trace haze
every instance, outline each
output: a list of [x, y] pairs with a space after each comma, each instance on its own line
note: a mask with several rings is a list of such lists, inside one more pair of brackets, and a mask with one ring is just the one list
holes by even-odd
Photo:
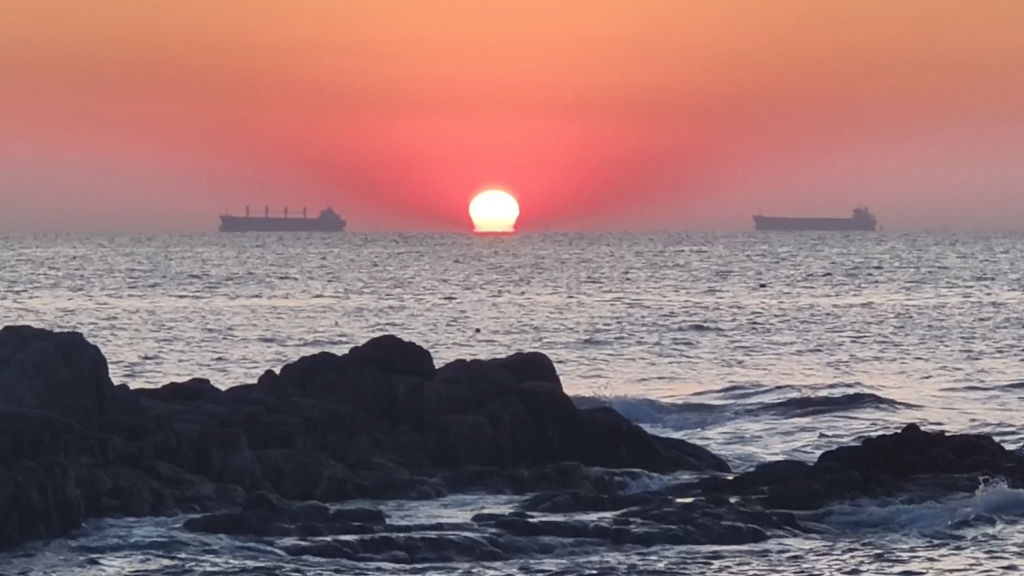
[[887, 230], [1023, 230], [1024, 213], [1024, 4], [1016, 0], [786, 1], [439, 0], [435, 1], [52, 1], [0, 3], [0, 231], [213, 231], [223, 210], [335, 206], [356, 230], [470, 230], [466, 207], [474, 192], [499, 185], [514, 192], [523, 208], [519, 229], [591, 230], [750, 229], [752, 213], [846, 216], [855, 205], [867, 204]]

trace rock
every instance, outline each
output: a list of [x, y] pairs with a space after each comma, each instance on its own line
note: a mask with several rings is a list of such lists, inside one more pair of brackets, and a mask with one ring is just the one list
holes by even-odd
[[427, 380], [433, 379], [436, 371], [432, 356], [429, 351], [414, 343], [406, 341], [392, 335], [386, 335], [373, 338], [360, 346], [353, 347], [349, 352], [349, 356], [364, 364], [372, 366], [384, 373], [417, 377]]
[[280, 377], [274, 370], [268, 369], [261, 375], [257, 381], [256, 386], [266, 388], [272, 388], [280, 384]]
[[[760, 464], [753, 470], [742, 475], [731, 481], [718, 482], [703, 482], [709, 489], [704, 493], [706, 497], [722, 497], [721, 492], [760, 496], [764, 504], [770, 508], [782, 510], [813, 510], [824, 506], [828, 500], [823, 488], [814, 480], [812, 467], [804, 462], [786, 460]], [[737, 490], [736, 485], [742, 486]]]
[[246, 512], [260, 510], [279, 516], [283, 515], [290, 505], [285, 499], [265, 491], [258, 491], [248, 496], [242, 506], [242, 511]]
[[200, 378], [193, 378], [183, 382], [173, 382], [156, 389], [138, 389], [136, 393], [145, 397], [156, 399], [165, 402], [215, 402], [223, 395], [223, 391], [214, 386], [208, 379]]
[[[790, 535], [801, 530], [792, 514], [770, 512], [755, 504], [697, 499], [690, 501], [660, 501], [621, 512], [618, 517], [632, 520], [634, 536], [627, 538], [628, 543], [646, 545], [661, 543], [686, 544], [740, 545], [761, 542], [768, 539], [770, 532], [780, 535]], [[650, 535], [640, 531], [641, 537], [636, 538], [636, 521], [684, 529], [670, 533], [670, 540], [665, 542], [649, 541]]]
[[222, 506], [216, 506], [211, 509], [220, 509], [227, 508], [236, 509], [244, 503], [247, 497], [247, 493], [238, 486], [234, 484], [222, 484], [214, 485], [214, 493], [216, 500]]
[[511, 396], [506, 396], [491, 403], [478, 413], [488, 419], [493, 435], [493, 452], [491, 460], [496, 466], [508, 467], [515, 466], [524, 459], [524, 455], [530, 453], [535, 442], [533, 433], [530, 428], [530, 416], [520, 401]]
[[[136, 443], [139, 457], [145, 459], [155, 459], [178, 463], [188, 466], [194, 462], [194, 456], [190, 453], [189, 438], [186, 437], [184, 443], [179, 440], [180, 436], [172, 432], [167, 432], [152, 435]], [[192, 428], [193, 433], [198, 434], [198, 429]]]
[[307, 428], [308, 422], [299, 417], [288, 414], [274, 414], [263, 408], [250, 408], [240, 412], [235, 419], [228, 424], [238, 428], [244, 435], [250, 450], [285, 450], [302, 449], [310, 440], [310, 434]]
[[840, 447], [823, 453], [813, 465], [789, 461], [767, 463], [732, 479], [706, 479], [696, 483], [697, 493], [738, 495], [756, 499], [769, 508], [801, 511], [816, 510], [835, 502], [864, 498], [893, 497], [910, 498], [914, 501], [938, 500], [958, 492], [972, 492], [980, 486], [982, 477], [1004, 477], [1016, 482], [1024, 480], [1024, 455], [1007, 450], [990, 437], [975, 435], [946, 435], [940, 432], [925, 432], [915, 425], [909, 425], [898, 433], [867, 438], [860, 445]]
[[424, 382], [417, 377], [382, 371], [374, 364], [361, 362], [350, 355], [340, 356], [323, 352], [310, 356], [304, 357], [282, 368], [280, 376], [266, 393], [281, 396], [302, 396], [324, 404], [342, 405], [365, 418], [383, 420], [394, 426], [404, 424], [419, 428], [423, 419], [424, 399]]
[[189, 520], [182, 527], [188, 531], [230, 535], [245, 535], [267, 537], [299, 536], [308, 537], [321, 537], [331, 535], [362, 535], [375, 533], [377, 529], [372, 524], [349, 521], [353, 518], [367, 518], [383, 524], [383, 518], [378, 514], [371, 514], [367, 509], [359, 509], [350, 514], [334, 514], [327, 506], [315, 502], [291, 503], [265, 492], [261, 492], [248, 497], [241, 511], [235, 511], [210, 514]]
[[[551, 359], [541, 353], [520, 353], [494, 360], [457, 360], [435, 371], [429, 353], [417, 346], [394, 337], [378, 337], [342, 356], [321, 352], [285, 366], [278, 377], [264, 377], [268, 394], [284, 395], [295, 403], [300, 395], [316, 403], [298, 414], [281, 431], [288, 431], [288, 442], [274, 443], [263, 439], [283, 421], [279, 414], [265, 414], [259, 418], [260, 425], [237, 424], [255, 448], [293, 449], [299, 446], [303, 437], [316, 434], [317, 450], [326, 450], [334, 460], [356, 467], [375, 467], [381, 451], [389, 451], [406, 466], [432, 465], [445, 468], [473, 465], [515, 466], [577, 461], [592, 465], [641, 468], [654, 471], [695, 470], [729, 470], [726, 463], [705, 450], [680, 440], [657, 440], [610, 409], [607, 414], [592, 414], [590, 427], [617, 446], [619, 457], [609, 457], [601, 441], [595, 441], [572, 400], [565, 394]], [[398, 450], [399, 437], [393, 433], [382, 443], [377, 435], [371, 450], [366, 450], [366, 432], [380, 425], [405, 432]], [[325, 416], [326, 406], [345, 407], [344, 417]], [[338, 431], [297, 429], [304, 422], [307, 428], [335, 427]]]
[[161, 418], [157, 414], [167, 408], [163, 405], [155, 406], [140, 396], [134, 390], [117, 388], [106, 400], [106, 413], [99, 423], [97, 430], [101, 433], [118, 437], [127, 442], [135, 443], [143, 441], [149, 437], [163, 432]]
[[570, 398], [562, 390], [560, 382], [541, 382], [522, 383], [515, 389], [515, 397], [524, 408], [529, 417], [528, 443], [525, 452], [519, 455], [518, 461], [538, 464], [568, 461], [580, 461], [584, 459], [579, 449], [582, 430], [578, 411]]
[[471, 519], [472, 522], [476, 524], [492, 524], [496, 521], [506, 516], [505, 514], [495, 513], [476, 513]]
[[358, 484], [358, 491], [362, 497], [380, 500], [391, 500], [395, 499], [410, 500], [427, 500], [443, 497], [448, 495], [443, 486], [434, 481], [421, 476], [414, 476], [404, 471], [400, 473], [388, 472], [362, 472], [355, 475], [352, 484], [355, 488]]
[[470, 465], [487, 465], [495, 461], [495, 444], [494, 433], [487, 418], [477, 415], [444, 416], [439, 423], [434, 447], [435, 461], [446, 467], [454, 467]]
[[590, 465], [608, 468], [638, 468], [653, 467], [658, 471], [666, 471], [667, 465], [661, 452], [650, 436], [644, 430], [608, 406], [579, 410], [583, 428], [581, 452], [584, 462]]
[[[201, 511], [216, 511], [239, 506], [245, 500], [245, 493], [237, 486], [226, 484], [217, 484], [204, 477], [187, 472], [169, 463], [152, 459], [137, 463], [134, 468], [129, 468], [132, 472], [118, 471], [119, 477], [125, 478], [130, 482], [147, 482], [140, 477], [135, 476], [134, 472], [141, 472], [153, 480], [159, 488], [150, 487], [148, 492], [160, 494], [154, 500], [154, 514], [162, 515], [161, 507], [173, 506], [182, 509]], [[146, 498], [142, 489], [122, 489], [126, 493], [136, 493], [133, 497], [141, 501]], [[135, 504], [140, 511], [144, 505]]]
[[306, 502], [295, 505], [287, 511], [287, 517], [289, 522], [298, 524], [303, 523], [325, 523], [332, 519], [331, 511], [326, 505], [316, 502]]
[[681, 470], [731, 472], [726, 462], [705, 449], [682, 440], [655, 437], [608, 406], [580, 410], [583, 430], [580, 436], [582, 441], [581, 453], [583, 462], [588, 465], [609, 468], [635, 468], [664, 473]]
[[973, 435], [946, 435], [940, 432], [924, 432], [916, 424], [909, 424], [898, 433], [867, 438], [858, 446], [843, 447], [825, 452], [819, 458], [815, 466], [821, 468], [830, 467], [861, 472], [873, 472], [903, 478], [915, 475], [940, 473], [953, 474], [982, 473], [996, 475], [1008, 470], [1020, 472], [1024, 457], [1011, 453], [989, 436]]
[[23, 460], [34, 460], [41, 457], [49, 457], [98, 461], [101, 457], [100, 452], [89, 433], [77, 424], [50, 413], [33, 410], [13, 409], [0, 409], [0, 466], [11, 466]]
[[478, 411], [498, 399], [512, 394], [517, 384], [510, 374], [495, 367], [490, 361], [476, 360], [456, 360], [438, 369], [435, 377], [425, 391], [425, 412], [429, 418], [437, 418], [447, 415], [467, 414]]
[[119, 513], [131, 517], [142, 517], [159, 515], [158, 505], [162, 498], [160, 484], [149, 475], [137, 469], [116, 465], [103, 468], [102, 473], [109, 478], [113, 485], [103, 496], [119, 503]]
[[[678, 438], [669, 438], [650, 435], [650, 437], [660, 452], [664, 471], [709, 471], [725, 473], [732, 472], [731, 468], [725, 460], [705, 448]], [[659, 471], [649, 467], [643, 466], [644, 470]]]
[[334, 499], [327, 489], [331, 484], [332, 477], [345, 476], [345, 470], [320, 452], [292, 450], [263, 450], [254, 453], [263, 478], [276, 493], [289, 500], [319, 500], [330, 501]]
[[[354, 543], [346, 541], [317, 541], [313, 542], [306, 542], [284, 546], [283, 551], [292, 557], [307, 556], [330, 559], [337, 559], [354, 560], [358, 552]], [[407, 563], [407, 556], [404, 563]]]
[[85, 509], [71, 468], [60, 459], [45, 458], [35, 462], [22, 462], [8, 469], [0, 469], [0, 550], [7, 549], [32, 540], [49, 539], [65, 536], [81, 526], [85, 518]]
[[274, 389], [293, 390], [302, 390], [311, 388], [319, 382], [325, 379], [334, 379], [338, 377], [342, 377], [351, 371], [352, 360], [329, 352], [321, 352], [313, 355], [303, 357], [283, 367], [278, 377], [269, 377], [265, 374], [260, 380], [260, 386], [266, 386], [271, 389], [266, 392], [271, 393], [278, 391]]
[[197, 454], [201, 473], [216, 482], [234, 484], [246, 490], [260, 488], [264, 484], [256, 460], [249, 451], [246, 439], [239, 430], [231, 429], [204, 430], [199, 436]]
[[255, 536], [273, 538], [293, 536], [298, 534], [297, 528], [283, 523], [283, 519], [278, 516], [262, 510], [252, 510], [241, 512], [228, 512], [204, 515], [186, 520], [181, 527], [186, 530], [192, 532], [241, 536]]
[[77, 332], [56, 332], [25, 326], [8, 326], [0, 330], [0, 406], [36, 409], [56, 414], [89, 429], [95, 429], [98, 418], [104, 411], [105, 398], [113, 389], [106, 360], [98, 348]]
[[533, 382], [549, 383], [561, 391], [561, 383], [553, 364], [546, 355], [534, 352], [514, 354], [505, 358], [489, 360], [457, 360], [447, 364], [438, 370], [427, 392], [427, 413], [439, 415], [474, 412], [505, 396], [514, 395], [516, 389], [521, 385]]
[[657, 501], [668, 502], [668, 498], [659, 498], [648, 493], [622, 494], [604, 494], [574, 490], [562, 492], [548, 492], [537, 494], [528, 498], [519, 505], [522, 510], [546, 513], [564, 513], [617, 511], [633, 507], [649, 505]]
[[[583, 455], [578, 451], [580, 428], [579, 414], [570, 398], [563, 392], [558, 384], [546, 382], [533, 382], [509, 385], [506, 389], [500, 382], [492, 384], [490, 395], [501, 389], [505, 395], [491, 401], [467, 420], [465, 416], [443, 416], [438, 419], [443, 430], [454, 421], [462, 422], [467, 435], [474, 434], [465, 426], [472, 421], [475, 432], [481, 436], [472, 446], [472, 450], [487, 450], [486, 457], [469, 460], [440, 460], [441, 465], [464, 464], [499, 465], [503, 467], [552, 463], [566, 461], [580, 461]], [[467, 397], [452, 401], [452, 405], [474, 405], [480, 402], [471, 391]]]
[[105, 464], [127, 463], [139, 459], [139, 454], [138, 447], [122, 438], [118, 436], [110, 434], [99, 433], [94, 435], [93, 438], [99, 451], [100, 457]]
[[539, 352], [521, 352], [502, 358], [488, 361], [492, 367], [505, 372], [511, 376], [514, 382], [521, 384], [531, 382], [544, 382], [557, 385], [561, 389], [561, 382], [554, 364], [548, 356]]
[[[522, 511], [487, 519], [484, 533], [473, 524], [444, 522], [390, 525], [382, 511], [369, 508], [330, 509], [322, 503], [359, 499], [433, 499], [464, 490], [506, 494], [546, 493], [534, 509], [548, 511], [614, 511], [649, 505], [668, 497], [628, 493], [647, 472], [587, 468], [594, 465], [662, 471], [721, 467], [711, 454], [684, 442], [653, 437], [613, 411], [582, 413], [564, 392], [552, 361], [541, 353], [520, 353], [493, 360], [456, 361], [436, 370], [429, 351], [390, 335], [372, 340], [341, 356], [321, 352], [264, 374], [258, 382], [221, 391], [202, 378], [141, 390], [111, 386], [103, 355], [79, 334], [60, 334], [29, 328], [6, 328], [0, 336], [0, 547], [65, 534], [89, 516], [136, 516], [204, 514], [186, 521], [185, 529], [218, 534], [306, 538], [353, 537], [343, 545], [310, 544], [315, 552], [358, 561], [438, 562], [487, 560], [556, 551], [557, 546], [544, 538], [669, 541], [668, 528], [609, 524], [532, 518]], [[830, 476], [820, 483], [825, 491], [849, 490], [854, 477], [832, 472], [839, 464], [823, 463]], [[761, 486], [751, 484], [755, 499], [769, 500]]]
[[103, 497], [113, 486], [112, 481], [99, 469], [92, 468], [76, 475], [76, 486], [78, 487], [87, 515], [94, 516], [101, 513], [101, 504]]
[[330, 517], [332, 522], [343, 522], [358, 523], [372, 525], [382, 525], [386, 523], [386, 516], [383, 511], [378, 509], [366, 508], [337, 508], [332, 511]]

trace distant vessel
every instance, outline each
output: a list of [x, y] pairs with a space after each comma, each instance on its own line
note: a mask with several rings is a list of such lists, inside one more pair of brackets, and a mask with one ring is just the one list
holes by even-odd
[[865, 208], [854, 209], [852, 218], [813, 218], [754, 216], [755, 230], [799, 231], [875, 231], [877, 224], [875, 217]]
[[239, 216], [221, 215], [220, 232], [342, 232], [345, 228], [347, 223], [331, 208], [324, 209], [317, 218], [308, 218], [304, 207], [301, 217], [289, 217], [286, 207], [282, 217], [270, 215], [269, 206], [263, 216], [250, 216], [250, 209], [246, 206], [246, 217]]

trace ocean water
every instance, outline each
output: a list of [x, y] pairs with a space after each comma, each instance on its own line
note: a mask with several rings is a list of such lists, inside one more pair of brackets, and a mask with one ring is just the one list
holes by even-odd
[[[607, 402], [652, 431], [702, 443], [740, 469], [781, 457], [813, 459], [818, 452], [911, 422], [952, 431], [989, 433], [1012, 449], [1024, 444], [1024, 235], [856, 234], [545, 234], [493, 237], [462, 235], [346, 235], [0, 236], [0, 324], [23, 323], [81, 331], [107, 354], [114, 382], [147, 387], [200, 375], [223, 387], [254, 381], [262, 372], [319, 350], [341, 352], [377, 334], [392, 333], [427, 346], [439, 364], [461, 357], [494, 357], [520, 350], [542, 350], [554, 359], [567, 390], [580, 404]], [[827, 521], [834, 534], [732, 548], [570, 549], [546, 558], [497, 564], [400, 567], [288, 558], [262, 544], [184, 534], [179, 519], [101, 521], [70, 540], [35, 546], [0, 559], [0, 573], [158, 574], [471, 573], [593, 574], [634, 573], [836, 574], [1003, 573], [1024, 567], [1024, 492], [993, 485], [970, 497], [912, 507], [865, 501], [835, 508]], [[458, 497], [447, 502], [388, 504], [412, 519], [472, 513], [508, 505], [500, 499]]]

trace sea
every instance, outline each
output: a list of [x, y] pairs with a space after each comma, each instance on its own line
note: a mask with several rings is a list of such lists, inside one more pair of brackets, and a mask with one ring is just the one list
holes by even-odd
[[[317, 351], [344, 352], [374, 336], [392, 333], [431, 349], [438, 365], [460, 358], [490, 358], [528, 350], [543, 351], [554, 360], [567, 391], [579, 404], [608, 403], [651, 431], [706, 445], [740, 471], [779, 457], [813, 461], [820, 452], [915, 422], [928, 429], [989, 434], [1013, 450], [1024, 445], [1024, 235], [793, 233], [526, 234], [501, 236], [348, 233], [333, 235], [0, 236], [0, 322], [82, 332], [104, 351], [115, 383], [149, 387], [201, 376], [222, 387], [254, 382], [261, 373]], [[507, 562], [405, 566], [290, 557], [263, 542], [185, 533], [178, 518], [94, 521], [69, 539], [32, 545], [0, 557], [0, 574], [192, 575], [197, 574], [551, 574], [1004, 574], [1024, 570], [1024, 492], [993, 483], [975, 493], [937, 503], [851, 502], [829, 509], [826, 534], [734, 547], [564, 548], [551, 555]], [[414, 521], [466, 520], [476, 512], [514, 507], [509, 497], [460, 495], [439, 501], [379, 503], [394, 519]]]

